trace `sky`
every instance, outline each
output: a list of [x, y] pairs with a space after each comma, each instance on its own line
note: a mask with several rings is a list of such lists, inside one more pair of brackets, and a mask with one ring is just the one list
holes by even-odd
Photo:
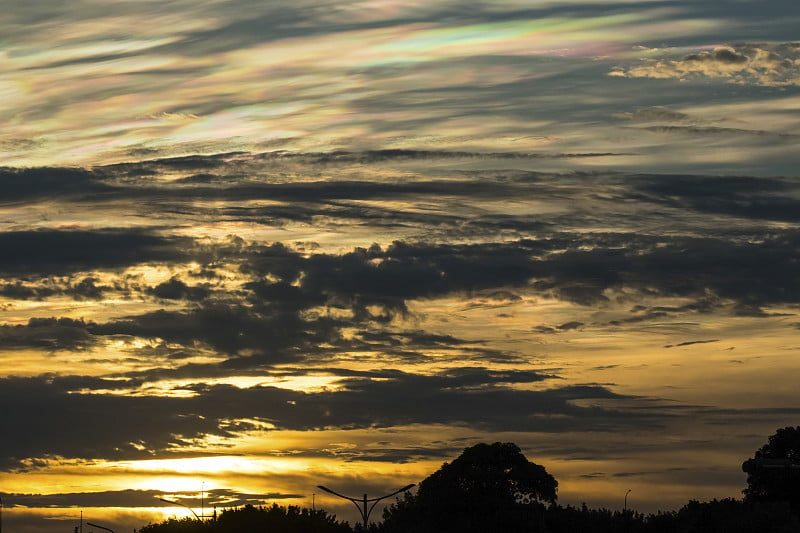
[[316, 506], [354, 523], [353, 506], [315, 488], [321, 484], [351, 496], [380, 496], [421, 480], [477, 442], [513, 442], [559, 481], [559, 502], [617, 509], [670, 510], [692, 500], [739, 497], [746, 481], [740, 465], [778, 428], [800, 423], [799, 357], [800, 261], [800, 7], [795, 0], [446, 1], [76, 0], [72, 2], [4, 0], [0, 21], [0, 393], [3, 408], [0, 471], [3, 523], [10, 532], [70, 532], [82, 518], [123, 532], [171, 516], [190, 516], [247, 503]]

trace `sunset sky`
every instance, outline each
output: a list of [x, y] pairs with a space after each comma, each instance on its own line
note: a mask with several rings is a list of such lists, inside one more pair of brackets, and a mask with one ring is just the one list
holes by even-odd
[[740, 465], [779, 427], [800, 424], [800, 45], [798, 0], [441, 1], [213, 0], [3, 0], [0, 16], [0, 311], [0, 493], [7, 532], [70, 533], [81, 517], [125, 533], [165, 517], [190, 515], [158, 498], [176, 499], [200, 513], [250, 502], [317, 506], [353, 522], [355, 508], [315, 488], [319, 483], [351, 495], [380, 495], [419, 481], [477, 442], [512, 442], [559, 480], [559, 502], [620, 509], [629, 488], [628, 507], [645, 512], [674, 509], [692, 499], [739, 497], [746, 481]]

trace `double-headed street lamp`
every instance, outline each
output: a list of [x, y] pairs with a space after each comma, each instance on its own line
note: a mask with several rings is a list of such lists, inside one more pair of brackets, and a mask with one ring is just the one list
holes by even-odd
[[[361, 515], [363, 520], [364, 530], [366, 532], [368, 528], [368, 520], [370, 514], [378, 502], [382, 500], [406, 491], [415, 486], [416, 485], [412, 483], [389, 494], [376, 498], [368, 499], [366, 492], [363, 496], [363, 498], [354, 498], [339, 493], [321, 485], [316, 486], [320, 489], [339, 497], [353, 502]], [[368, 507], [368, 502], [372, 502], [372, 505]]]

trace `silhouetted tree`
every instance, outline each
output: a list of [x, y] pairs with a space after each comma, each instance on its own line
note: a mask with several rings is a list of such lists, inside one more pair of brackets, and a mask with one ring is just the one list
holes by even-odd
[[787, 427], [777, 430], [775, 434], [769, 437], [768, 442], [755, 452], [755, 456], [748, 471], [747, 486], [743, 491], [746, 500], [750, 502], [762, 501], [789, 502], [796, 510], [800, 509], [800, 427]]
[[554, 503], [557, 497], [557, 481], [541, 466], [527, 460], [515, 443], [479, 444], [467, 449], [451, 463], [445, 463], [440, 469], [420, 483], [418, 490], [414, 495], [408, 493], [384, 511], [383, 531], [390, 532], [482, 533], [494, 531], [507, 533], [537, 531], [543, 530], [545, 503]]

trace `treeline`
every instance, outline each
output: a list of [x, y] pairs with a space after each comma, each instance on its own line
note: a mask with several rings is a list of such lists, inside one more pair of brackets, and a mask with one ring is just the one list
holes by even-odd
[[[468, 448], [451, 463], [447, 463], [420, 483], [415, 493], [406, 492], [384, 510], [382, 522], [369, 524], [369, 533], [800, 533], [800, 427], [781, 429], [744, 464], [749, 476], [743, 499], [726, 499], [707, 502], [690, 501], [679, 510], [645, 515], [631, 510], [617, 511], [558, 505], [557, 500], [558, 482], [541, 466], [527, 460], [514, 443], [481, 444]], [[364, 533], [362, 523], [352, 526], [321, 510], [311, 510], [294, 506], [282, 507], [276, 504], [269, 507], [247, 506], [222, 512], [217, 520], [202, 522], [198, 520], [169, 520], [142, 528], [141, 533]]]
[[[450, 529], [433, 529], [427, 524], [406, 524], [401, 528], [386, 523], [370, 524], [369, 533], [450, 533], [587, 533], [797, 533], [800, 529], [800, 521], [786, 503], [748, 503], [741, 500], [726, 499], [707, 502], [691, 501], [680, 510], [646, 515], [638, 512], [555, 505], [543, 506], [529, 514], [527, 521], [515, 524], [509, 529], [501, 529], [482, 520], [460, 530]], [[193, 518], [173, 519], [143, 527], [139, 533], [364, 533], [360, 523], [353, 526], [324, 511], [274, 504], [266, 507], [247, 506], [222, 512], [217, 520], [201, 522]]]

